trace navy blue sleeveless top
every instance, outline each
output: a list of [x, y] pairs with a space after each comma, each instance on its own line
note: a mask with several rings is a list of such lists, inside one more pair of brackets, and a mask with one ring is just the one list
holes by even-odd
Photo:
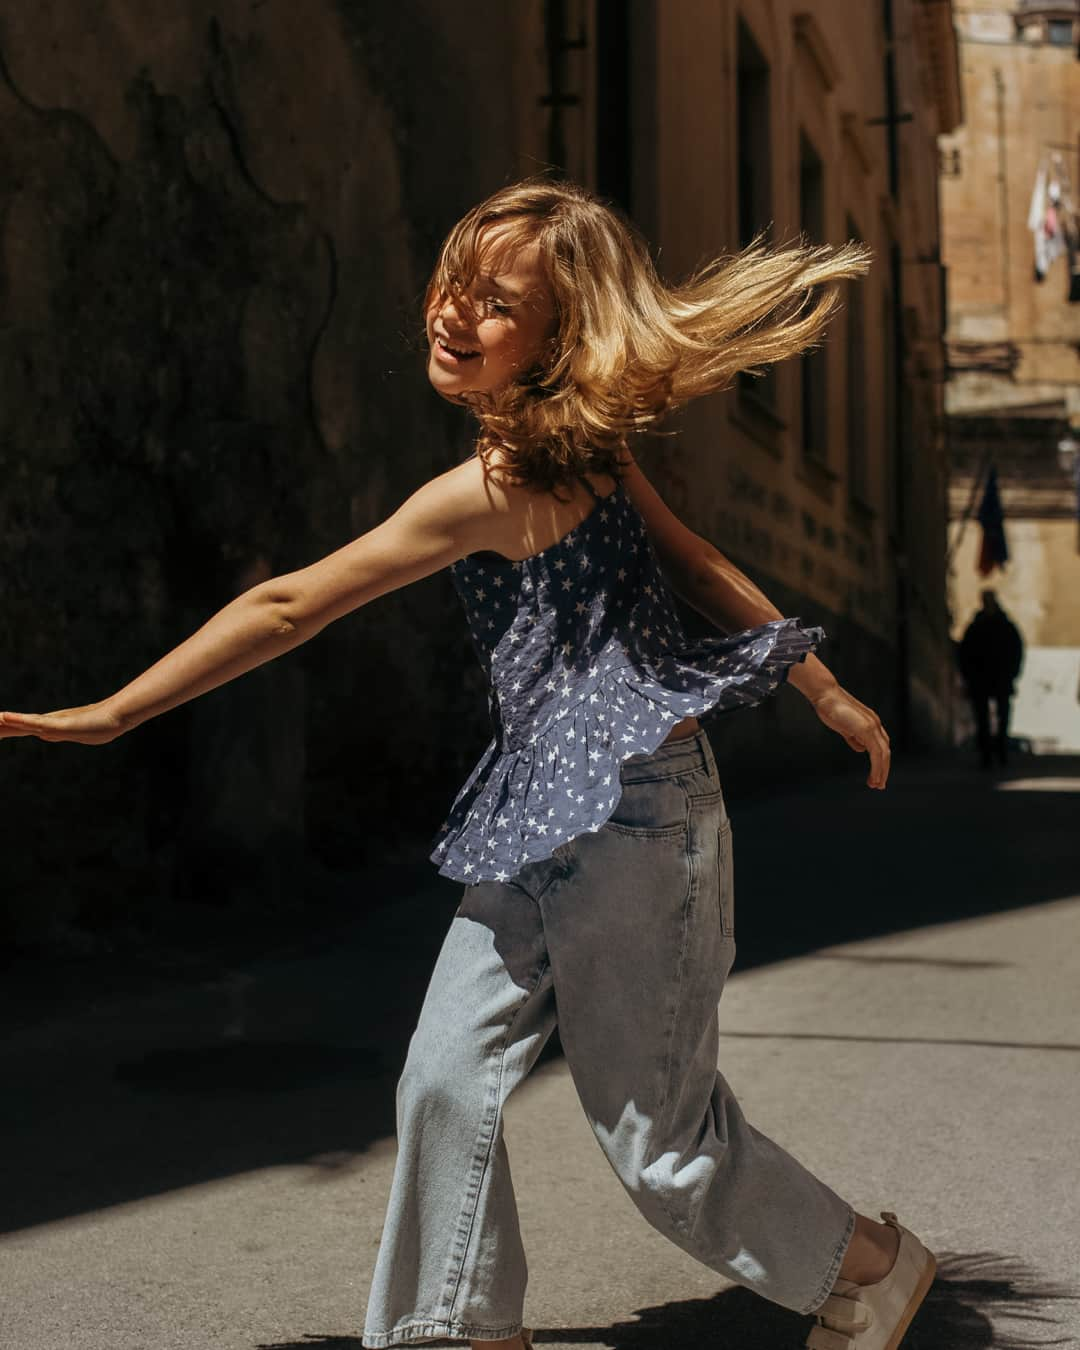
[[641, 516], [621, 481], [604, 497], [582, 476], [595, 501], [586, 518], [550, 547], [520, 562], [495, 553], [474, 553], [451, 564], [452, 579], [464, 605], [478, 656], [490, 682], [489, 706], [495, 735], [453, 802], [430, 857], [442, 875], [471, 884], [486, 880], [508, 881], [527, 863], [549, 856], [559, 844], [602, 825], [613, 812], [621, 791], [619, 766], [627, 757], [656, 749], [680, 718], [757, 704], [787, 678], [788, 669], [824, 640], [822, 628], [804, 628], [798, 618], [776, 620], [733, 635], [687, 640]]

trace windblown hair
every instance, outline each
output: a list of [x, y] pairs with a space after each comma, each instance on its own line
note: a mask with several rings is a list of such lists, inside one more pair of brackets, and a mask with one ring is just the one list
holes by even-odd
[[618, 461], [631, 436], [654, 427], [667, 413], [699, 396], [730, 387], [739, 372], [753, 373], [817, 344], [839, 300], [839, 282], [866, 272], [872, 253], [865, 244], [768, 246], [760, 233], [746, 248], [708, 263], [679, 285], [668, 286], [658, 277], [643, 238], [616, 210], [576, 184], [538, 177], [504, 187], [468, 212], [447, 236], [426, 291], [424, 310], [451, 295], [459, 305], [478, 273], [483, 250], [485, 270], [494, 271], [501, 259], [484, 247], [483, 230], [499, 221], [513, 224], [500, 234], [498, 254], [504, 259], [534, 238], [554, 296], [559, 327], [541, 363], [499, 391], [462, 396], [480, 423], [476, 449], [484, 462], [497, 446], [510, 481], [550, 489], [587, 470], [620, 476]]

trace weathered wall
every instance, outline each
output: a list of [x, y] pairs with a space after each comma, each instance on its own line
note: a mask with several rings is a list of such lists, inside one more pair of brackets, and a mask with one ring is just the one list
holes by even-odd
[[[302, 6], [120, 0], [48, 0], [36, 6], [0, 2], [0, 627], [4, 707], [38, 711], [99, 700], [123, 685], [252, 581], [306, 564], [383, 519], [420, 483], [464, 453], [464, 423], [429, 391], [417, 351], [418, 301], [440, 237], [464, 208], [519, 171], [521, 87], [532, 75], [534, 6], [473, 5], [465, 37], [457, 13], [425, 0], [389, 6], [315, 0]], [[342, 620], [309, 645], [102, 748], [5, 741], [0, 760], [5, 844], [0, 899], [8, 927], [28, 936], [70, 916], [110, 923], [171, 893], [213, 902], [241, 889], [269, 904], [302, 902], [294, 863], [306, 847], [333, 863], [360, 863], [371, 839], [383, 850], [431, 827], [484, 741], [486, 701], [445, 574]], [[431, 679], [435, 656], [464, 670], [460, 680]]]
[[[654, 202], [634, 206], [654, 219], [653, 230], [661, 267], [676, 278], [739, 240], [738, 109], [738, 24], [744, 22], [769, 70], [769, 134], [761, 155], [770, 206], [755, 227], [770, 226], [773, 242], [791, 241], [800, 231], [799, 137], [805, 132], [823, 161], [823, 240], [840, 244], [855, 230], [875, 250], [871, 273], [857, 283], [864, 305], [861, 374], [847, 367], [847, 305], [830, 325], [824, 348], [828, 391], [825, 454], [811, 458], [802, 447], [800, 361], [787, 361], [775, 369], [775, 402], [767, 414], [740, 388], [688, 408], [678, 449], [665, 456], [661, 478], [672, 507], [758, 579], [790, 613], [819, 616], [831, 639], [823, 655], [858, 696], [877, 708], [896, 737], [906, 711], [914, 743], [939, 743], [947, 734], [951, 676], [944, 580], [946, 484], [941, 383], [943, 314], [938, 266], [937, 135], [943, 123], [941, 91], [930, 74], [930, 55], [956, 91], [955, 47], [924, 48], [919, 5], [895, 3], [898, 110], [910, 119], [898, 131], [898, 193], [892, 197], [886, 132], [885, 33], [881, 3], [842, 7], [827, 0], [765, 0], [753, 6], [728, 0], [708, 6], [655, 5], [655, 132], [638, 150], [637, 179], [656, 184]], [[799, 745], [808, 765], [822, 752], [814, 729], [795, 715], [780, 742], [759, 734], [758, 757], [773, 755], [778, 772]], [[903, 371], [899, 382], [890, 344], [891, 313], [898, 299], [889, 261], [893, 246], [902, 256]], [[864, 429], [854, 433], [846, 416], [849, 380], [862, 380]], [[860, 485], [853, 464], [858, 457], [867, 467]]]

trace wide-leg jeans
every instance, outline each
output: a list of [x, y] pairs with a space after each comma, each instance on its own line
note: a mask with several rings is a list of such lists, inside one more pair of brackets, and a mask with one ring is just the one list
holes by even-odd
[[[503, 1130], [503, 1103], [527, 1075], [556, 1024], [575, 1089], [602, 1151], [645, 1219], [674, 1243], [717, 1272], [788, 1308], [812, 1313], [830, 1293], [856, 1221], [849, 1204], [747, 1121], [718, 1067], [718, 1004], [735, 952], [731, 828], [710, 743], [703, 730], [621, 763], [622, 792], [612, 817], [601, 827], [558, 845], [550, 857], [529, 864], [508, 881], [467, 886], [438, 956], [396, 1092], [398, 1152], [363, 1332], [363, 1346], [380, 1347], [442, 1338], [507, 1339], [522, 1329], [527, 1270]], [[574, 1196], [566, 1194], [566, 1219], [572, 1223]]]

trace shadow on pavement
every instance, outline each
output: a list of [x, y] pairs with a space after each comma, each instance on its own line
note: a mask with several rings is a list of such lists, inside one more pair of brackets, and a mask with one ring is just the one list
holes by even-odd
[[[832, 778], [790, 800], [790, 808], [761, 796], [749, 803], [727, 803], [734, 823], [737, 970], [805, 954], [836, 944], [1033, 905], [1080, 894], [1080, 858], [1074, 844], [1080, 812], [1080, 757], [1048, 756], [1021, 759], [1007, 772], [983, 772], [960, 755], [899, 765], [884, 792], [870, 791], [858, 779]], [[840, 959], [879, 961], [877, 954], [851, 954]], [[1007, 790], [1011, 783], [1024, 783], [1024, 791]], [[722, 755], [716, 754], [723, 779]]]
[[[46, 968], [7, 972], [0, 995], [0, 1020], [11, 1029], [0, 1052], [5, 1088], [4, 1156], [13, 1160], [0, 1209], [0, 1231], [16, 1229], [259, 1168], [357, 1154], [394, 1132], [394, 1088], [439, 947], [462, 888], [410, 863], [395, 874], [402, 883], [396, 895], [384, 870], [369, 887], [358, 878], [348, 921], [312, 914], [312, 931], [293, 936], [292, 947], [256, 958], [241, 948], [219, 962], [199, 961], [178, 976], [127, 974], [102, 966], [97, 986], [84, 970], [77, 997], [52, 1005]], [[1080, 758], [1028, 760], [1010, 772], [1026, 789], [1001, 791], [1000, 780], [953, 758], [899, 766], [885, 794], [866, 789], [861, 773], [775, 796], [727, 802], [735, 827], [737, 971], [853, 940], [1080, 895], [1080, 859], [1075, 848]], [[974, 980], [994, 962], [947, 962], [960, 981]], [[935, 960], [823, 952], [822, 960]], [[555, 1036], [541, 1059], [559, 1053]]]
[[940, 958], [884, 954], [846, 953], [832, 952], [820, 955], [817, 959], [880, 965], [900, 965], [941, 968], [959, 971], [969, 971], [1002, 968], [1006, 968], [1015, 963], [993, 960], [974, 960], [959, 958]]
[[721, 1030], [721, 1036], [734, 1039], [787, 1040], [801, 1040], [887, 1044], [913, 1044], [955, 1046], [969, 1046], [1000, 1049], [1016, 1049], [1072, 1053], [1080, 1052], [1080, 1044], [1056, 1042], [1038, 1042], [968, 1038], [932, 1037], [918, 1036], [914, 1037], [848, 1034], [843, 1033], [726, 1031]]
[[[1080, 1293], [1038, 1281], [1019, 1260], [991, 1253], [947, 1254], [939, 1257], [938, 1276], [904, 1339], [904, 1350], [1023, 1350], [1068, 1344], [1055, 1334], [1054, 1304], [1080, 1298]], [[606, 1350], [695, 1350], [708, 1345], [737, 1347], [741, 1350], [774, 1350], [778, 1346], [801, 1346], [814, 1320], [781, 1308], [737, 1287], [707, 1299], [694, 1299], [637, 1310], [637, 1321], [595, 1326], [534, 1330], [534, 1345], [558, 1349], [575, 1346], [602, 1347]], [[252, 1350], [361, 1350], [361, 1338], [307, 1334], [296, 1340], [259, 1344]], [[434, 1346], [459, 1345], [463, 1343], [446, 1339], [424, 1343]]]

